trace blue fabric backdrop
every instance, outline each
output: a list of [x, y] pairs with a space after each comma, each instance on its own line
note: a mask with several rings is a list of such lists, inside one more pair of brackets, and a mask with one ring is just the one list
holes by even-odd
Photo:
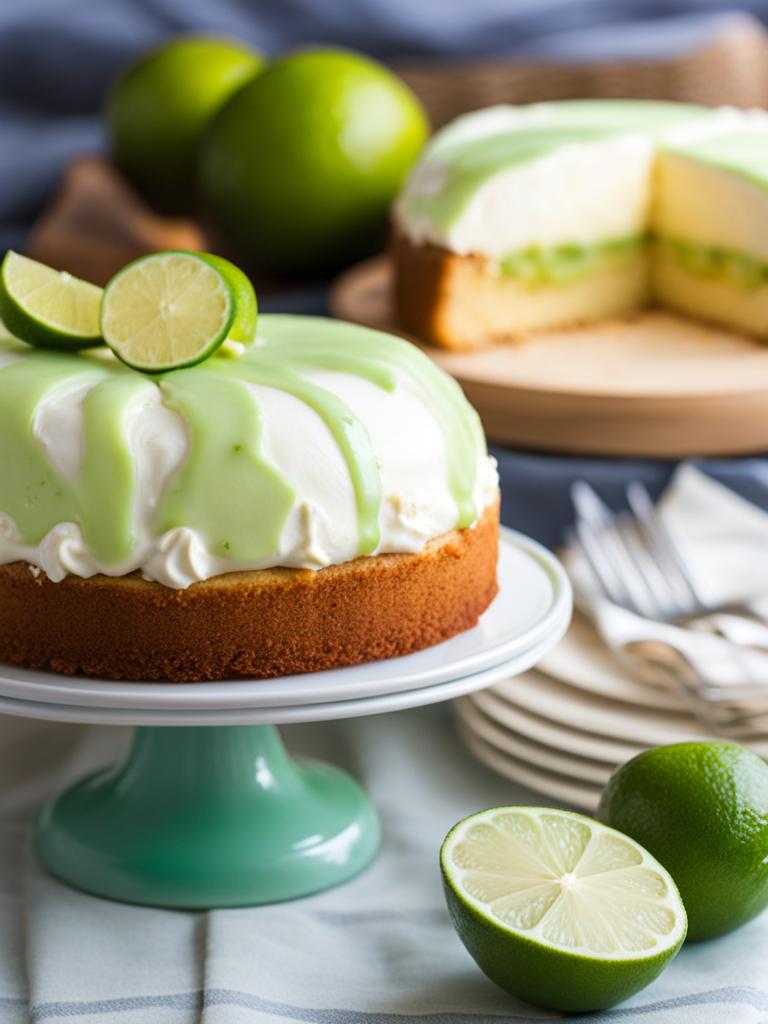
[[[205, 31], [239, 36], [268, 53], [306, 43], [333, 43], [356, 47], [379, 57], [517, 55], [578, 59], [669, 54], [701, 41], [732, 14], [714, 0], [471, 0], [247, 0], [3, 0], [0, 4], [0, 252], [10, 245], [22, 249], [30, 224], [57, 185], [63, 165], [74, 155], [101, 150], [102, 138], [98, 114], [106, 87], [117, 70], [141, 50], [179, 31]], [[503, 486], [505, 521], [554, 546], [570, 518], [569, 486], [577, 476], [591, 480], [611, 504], [621, 504], [625, 482], [640, 477], [657, 493], [673, 471], [672, 463], [561, 458], [497, 450]], [[755, 459], [705, 461], [697, 464], [762, 506], [768, 508], [768, 462]], [[321, 291], [270, 297], [264, 308], [324, 312], [326, 298]], [[768, 0], [747, 0], [739, 8], [768, 21]]]

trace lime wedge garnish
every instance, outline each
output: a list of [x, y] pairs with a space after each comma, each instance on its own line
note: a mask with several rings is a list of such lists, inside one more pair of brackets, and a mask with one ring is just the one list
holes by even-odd
[[441, 850], [441, 863], [450, 915], [461, 939], [482, 970], [502, 988], [531, 1003], [566, 1011], [590, 1011], [606, 1008], [625, 999], [653, 981], [678, 950], [685, 937], [688, 920], [672, 877], [642, 846], [620, 833], [580, 814], [547, 808], [501, 807], [479, 813], [460, 822], [448, 835]]
[[247, 346], [254, 341], [257, 315], [256, 297], [250, 281], [237, 267], [220, 257], [187, 251], [166, 251], [135, 260], [118, 273], [105, 287], [101, 309], [101, 329], [104, 340], [121, 360], [133, 368], [146, 372], [161, 372], [194, 365], [209, 357], [229, 338]]
[[41, 347], [75, 350], [102, 343], [98, 316], [103, 289], [9, 250], [0, 265], [0, 316], [8, 330], [24, 342]]

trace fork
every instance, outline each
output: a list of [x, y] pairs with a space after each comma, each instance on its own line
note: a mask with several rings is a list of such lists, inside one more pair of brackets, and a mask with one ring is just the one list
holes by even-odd
[[[576, 517], [571, 543], [580, 551], [601, 593], [613, 603], [649, 620], [715, 633], [733, 642], [768, 651], [768, 628], [756, 605], [741, 601], [713, 604], [703, 599], [675, 539], [659, 516], [644, 485], [632, 482], [626, 492], [630, 511], [613, 515], [587, 483], [579, 480], [571, 487]], [[717, 731], [734, 736], [755, 735], [755, 730], [768, 728], [768, 687], [752, 684], [736, 688], [709, 681], [678, 649], [664, 643], [653, 645], [662, 652], [654, 661], [668, 676], [673, 675], [695, 716]], [[736, 647], [732, 652], [738, 669], [744, 669], [743, 658]], [[766, 719], [763, 727], [756, 724], [762, 715]], [[674, 653], [672, 665], [668, 654]]]

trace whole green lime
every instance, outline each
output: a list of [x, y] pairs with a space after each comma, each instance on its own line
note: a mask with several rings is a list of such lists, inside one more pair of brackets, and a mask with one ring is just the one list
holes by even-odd
[[318, 50], [300, 52], [281, 58], [231, 98], [213, 119], [201, 150], [201, 184], [204, 199], [219, 230], [251, 268], [278, 274], [322, 274], [373, 250], [384, 238], [389, 206], [423, 145], [428, 123], [419, 102], [403, 82], [384, 67], [359, 55], [344, 51]]
[[172, 212], [185, 211], [194, 205], [200, 139], [212, 116], [231, 95], [262, 68], [262, 58], [241, 44], [222, 39], [202, 37], [182, 37], [152, 51], [130, 67], [115, 82], [107, 101], [106, 116], [111, 154], [114, 161], [145, 197], [160, 209]]
[[747, 922], [768, 906], [768, 766], [754, 753], [736, 744], [715, 741], [682, 743], [655, 748], [638, 755], [613, 773], [601, 798], [597, 817], [641, 843], [668, 869], [679, 888], [689, 919], [688, 939], [701, 940], [724, 934]]

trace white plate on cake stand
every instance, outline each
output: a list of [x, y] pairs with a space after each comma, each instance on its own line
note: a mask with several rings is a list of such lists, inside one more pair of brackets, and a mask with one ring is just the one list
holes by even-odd
[[[164, 712], [230, 712], [299, 709], [328, 703], [326, 718], [340, 717], [337, 705], [403, 694], [474, 676], [505, 663], [521, 664], [520, 672], [535, 662], [519, 657], [529, 651], [551, 649], [550, 637], [563, 634], [571, 615], [571, 589], [565, 570], [548, 550], [518, 532], [501, 528], [498, 571], [499, 593], [475, 628], [419, 653], [369, 664], [269, 680], [238, 680], [188, 684], [166, 683], [122, 683], [96, 679], [74, 678], [0, 665], [0, 699], [139, 712], [144, 716]], [[270, 721], [299, 721], [303, 718], [263, 718]], [[87, 720], [106, 722], [104, 716]], [[410, 706], [406, 697], [400, 706]], [[494, 683], [505, 676], [494, 675]]]
[[[116, 700], [112, 707], [80, 705], [79, 698], [78, 680], [62, 677], [65, 684], [59, 688], [59, 702], [0, 697], [0, 713], [30, 718], [94, 724], [174, 726], [179, 725], [249, 725], [290, 724], [323, 721], [364, 716], [401, 710], [449, 700], [492, 685], [530, 668], [561, 638], [567, 626], [567, 619], [552, 627], [549, 634], [511, 659], [478, 673], [426, 687], [358, 699], [311, 702], [301, 705], [286, 706], [202, 708], [187, 702], [185, 694], [177, 692], [183, 688], [173, 685], [172, 690], [177, 696], [177, 708], [166, 708], [123, 706]], [[363, 676], [370, 666], [362, 665], [351, 670]], [[67, 691], [66, 682], [73, 683], [72, 691]]]

